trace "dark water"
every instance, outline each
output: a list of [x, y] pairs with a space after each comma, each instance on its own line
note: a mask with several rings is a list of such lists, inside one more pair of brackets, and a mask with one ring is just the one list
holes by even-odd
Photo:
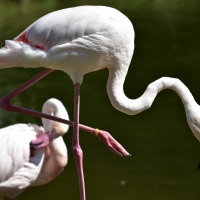
[[[128, 116], [115, 110], [110, 103], [105, 90], [108, 74], [107, 69], [86, 75], [81, 90], [81, 123], [109, 131], [132, 155], [131, 157], [119, 157], [109, 152], [97, 138], [85, 132], [81, 132], [81, 144], [84, 151], [84, 166], [87, 200], [94, 200], [170, 200], [185, 199], [196, 200], [200, 198], [200, 173], [195, 169], [200, 161], [200, 146], [187, 125], [183, 106], [178, 96], [172, 91], [168, 90], [160, 93], [150, 109], [136, 116]], [[124, 87], [126, 95], [130, 98], [137, 98], [143, 93], [149, 83], [163, 76], [178, 77], [189, 87], [197, 102], [200, 102], [199, 76], [200, 72], [200, 11], [200, 1], [172, 0], [167, 1], [161, 0], [142, 0], [138, 1], [132, 0], [98, 0], [94, 2], [90, 0], [63, 1], [59, 0], [17, 0], [0, 0], [0, 45], [4, 46], [4, 40], [13, 38], [39, 17], [49, 12], [62, 8], [83, 5], [104, 5], [114, 7], [118, 9], [129, 17], [134, 26], [136, 34], [136, 48]], [[73, 107], [73, 84], [69, 77], [61, 72], [54, 72], [13, 100], [14, 104], [34, 109], [39, 110], [46, 99], [53, 97], [60, 99], [66, 106], [72, 119]], [[71, 142], [72, 128], [64, 138], [69, 150], [69, 163], [62, 175], [47, 185], [40, 187], [27, 189], [18, 199], [53, 199], [79, 199], [78, 183], [75, 166], [71, 150]], [[42, 69], [24, 69], [16, 68], [0, 70], [0, 98], [4, 95], [40, 71]], [[0, 115], [0, 126], [3, 127], [15, 123], [22, 122], [41, 123], [39, 119], [32, 117], [11, 113], [7, 113], [1, 110]]]

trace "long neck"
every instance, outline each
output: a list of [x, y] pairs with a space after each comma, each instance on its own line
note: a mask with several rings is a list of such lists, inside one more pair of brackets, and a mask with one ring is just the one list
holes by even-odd
[[125, 78], [127, 72], [126, 69], [109, 69], [109, 77], [107, 85], [107, 91], [111, 102], [114, 107], [120, 111], [130, 115], [134, 115], [139, 113], [151, 107], [152, 104], [157, 94], [161, 91], [165, 89], [172, 89], [178, 94], [182, 101], [185, 107], [186, 111], [188, 110], [191, 105], [197, 105], [192, 95], [189, 90], [180, 80], [173, 78], [164, 77], [159, 79], [148, 85], [148, 86], [143, 95], [136, 99], [130, 99], [126, 97], [123, 90], [123, 86]]
[[50, 157], [53, 162], [55, 162], [54, 165], [56, 164], [60, 166], [60, 167], [64, 167], [67, 163], [67, 149], [62, 137], [61, 136], [55, 139], [51, 142], [49, 143]]
[[34, 186], [41, 185], [42, 185], [50, 181], [60, 174], [63, 170], [67, 163], [68, 162], [67, 149], [64, 142], [62, 137], [58, 137], [51, 142], [49, 144], [46, 148], [45, 151], [45, 156], [42, 168], [40, 173], [35, 183], [34, 182]]

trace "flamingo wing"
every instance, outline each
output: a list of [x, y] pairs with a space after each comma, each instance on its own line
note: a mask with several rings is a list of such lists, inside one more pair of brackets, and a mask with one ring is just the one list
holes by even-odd
[[21, 168], [23, 167], [25, 162], [29, 162], [30, 152], [30, 148], [29, 143], [41, 134], [44, 133], [42, 129], [35, 125], [19, 124], [14, 125], [10, 126], [0, 129], [0, 183], [1, 183], [7, 180], [17, 171]]
[[26, 30], [16, 37], [14, 40], [26, 42], [33, 46], [48, 50], [52, 47], [63, 44], [69, 43], [75, 39], [101, 32], [109, 32], [113, 30], [120, 31], [117, 25], [121, 20], [121, 25], [127, 22], [127, 18], [123, 14], [116, 10], [117, 9], [101, 6], [81, 6], [79, 7], [69, 8], [53, 12], [46, 15], [42, 17], [29, 26]]

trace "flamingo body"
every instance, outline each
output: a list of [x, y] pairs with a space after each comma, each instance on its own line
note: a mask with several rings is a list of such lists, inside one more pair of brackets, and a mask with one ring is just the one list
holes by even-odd
[[126, 63], [127, 68], [129, 66], [133, 52], [134, 46], [134, 31], [131, 23], [128, 18], [116, 9], [102, 6], [82, 6], [80, 7], [70, 8], [57, 11], [50, 13], [39, 19], [31, 25], [23, 32], [12, 41], [7, 41], [6, 44], [8, 48], [12, 51], [12, 55], [9, 55], [15, 65], [26, 67], [37, 67], [41, 66], [49, 68], [61, 70], [67, 73], [72, 79], [74, 83], [81, 83], [84, 74], [105, 68], [118, 68], [122, 61]]
[[13, 40], [7, 40], [5, 48], [0, 49], [0, 68], [5, 68], [19, 66], [29, 68], [42, 67], [65, 71], [70, 76], [74, 84], [78, 83], [81, 84], [83, 79], [84, 74], [105, 68], [109, 68], [109, 76], [107, 86], [108, 95], [113, 106], [120, 111], [130, 115], [134, 115], [146, 109], [147, 107], [146, 102], [139, 102], [126, 97], [123, 90], [123, 86], [133, 53], [134, 47], [134, 30], [132, 24], [128, 18], [116, 9], [103, 6], [81, 6], [79, 7], [69, 8], [53, 12], [44, 16], [36, 21]]
[[[132, 24], [128, 18], [116, 9], [102, 6], [81, 6], [79, 7], [65, 9], [53, 12], [39, 19], [31, 25], [13, 40], [6, 41], [6, 46], [0, 50], [0, 68], [5, 68], [17, 66], [32, 68], [41, 67], [50, 68], [45, 73], [55, 69], [65, 71], [70, 77], [74, 84], [74, 109], [73, 138], [72, 147], [78, 172], [81, 200], [85, 200], [85, 191], [83, 169], [82, 159], [83, 155], [79, 142], [79, 123], [80, 93], [80, 86], [83, 80], [84, 74], [105, 68], [109, 68], [109, 74], [121, 70], [119, 74], [125, 78], [133, 53], [134, 45], [134, 32]], [[0, 102], [0, 106], [7, 109], [11, 108], [8, 102], [12, 97], [12, 93], [9, 98]], [[110, 95], [111, 102], [117, 109], [121, 103], [115, 104], [115, 97]], [[107, 137], [108, 134], [104, 132], [103, 135]], [[110, 76], [109, 83], [111, 82], [112, 76]], [[124, 85], [117, 81], [116, 84]], [[113, 92], [108, 89], [108, 94]], [[109, 147], [114, 146], [110, 143]], [[112, 89], [116, 90], [111, 85]], [[17, 109], [19, 111], [24, 109]], [[24, 110], [26, 114], [28, 112]], [[16, 106], [14, 109], [16, 111]]]
[[[60, 174], [66, 165], [68, 160], [66, 147], [62, 138], [60, 135], [67, 131], [68, 127], [69, 126], [43, 119], [44, 128], [33, 124], [17, 124], [13, 125], [0, 129], [0, 196], [6, 196], [13, 199], [25, 189], [29, 186], [35, 186], [44, 184], [50, 181]], [[36, 150], [30, 149], [30, 142], [33, 141], [42, 135], [47, 131], [51, 131], [54, 130], [54, 137], [53, 141], [44, 148]], [[51, 106], [62, 106], [58, 109], [63, 109], [64, 115], [63, 117], [68, 119], [67, 113], [62, 103], [55, 99], [50, 99], [44, 104], [43, 111], [47, 112], [47, 109], [51, 109], [56, 110]]]

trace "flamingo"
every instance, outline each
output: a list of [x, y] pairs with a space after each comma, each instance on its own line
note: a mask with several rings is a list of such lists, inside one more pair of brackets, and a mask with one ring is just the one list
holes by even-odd
[[[0, 200], [2, 196], [7, 196], [10, 200], [14, 200], [16, 196], [25, 190], [28, 186], [36, 186], [45, 184], [58, 176], [62, 172], [68, 161], [67, 150], [62, 137], [67, 131], [69, 126], [65, 124], [42, 118], [43, 127], [33, 124], [16, 124], [0, 129]], [[42, 112], [61, 117], [65, 119], [69, 119], [67, 111], [61, 102], [57, 99], [51, 98], [44, 103]], [[51, 142], [41, 145], [46, 136], [51, 138]]]
[[[199, 126], [198, 115], [194, 108], [199, 108], [195, 102], [187, 87], [177, 79], [169, 78], [165, 77], [157, 80], [149, 85], [141, 97], [134, 99], [127, 98], [123, 90], [123, 86], [132, 57], [134, 49], [134, 39], [135, 35], [132, 23], [126, 16], [119, 11], [113, 8], [102, 6], [81, 6], [79, 7], [69, 8], [53, 12], [42, 17], [32, 24], [14, 39], [5, 41], [6, 44], [4, 48], [0, 49], [0, 68], [8, 68], [18, 66], [28, 68], [45, 67], [46, 69], [6, 96], [0, 102], [0, 106], [7, 111], [13, 111], [50, 119], [71, 125], [73, 129], [72, 149], [76, 163], [78, 174], [81, 200], [85, 200], [85, 188], [82, 161], [83, 157], [83, 153], [79, 143], [79, 129], [85, 130], [98, 136], [107, 146], [112, 151], [120, 155], [130, 155], [124, 148], [114, 140], [108, 132], [79, 124], [80, 87], [82, 83], [84, 75], [93, 71], [100, 70], [106, 68], [110, 71], [107, 84], [107, 92], [112, 105], [118, 110], [129, 115], [134, 115], [150, 108], [158, 92], [164, 89], [172, 89], [176, 91], [182, 100], [185, 107], [188, 122], [195, 136], [199, 139], [199, 131], [195, 128]], [[16, 107], [10, 103], [11, 99], [54, 70], [60, 70], [68, 74], [72, 80], [74, 85], [74, 118], [73, 122], [60, 119], [34, 111], [23, 108]]]

